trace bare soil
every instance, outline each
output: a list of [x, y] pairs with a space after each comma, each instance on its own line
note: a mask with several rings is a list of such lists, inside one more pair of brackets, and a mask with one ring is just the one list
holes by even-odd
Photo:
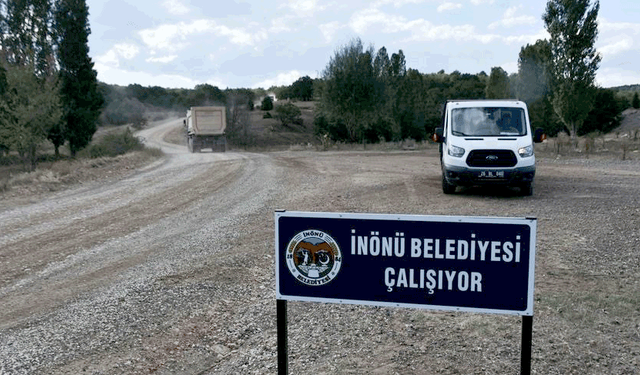
[[[277, 372], [273, 216], [276, 209], [307, 211], [518, 217], [537, 217], [538, 224], [532, 370], [534, 374], [640, 374], [640, 161], [600, 152], [596, 157], [577, 153], [559, 157], [553, 148], [538, 147], [538, 167], [533, 197], [523, 197], [511, 189], [469, 188], [452, 195], [442, 195], [437, 147], [425, 144], [413, 151], [379, 150], [189, 153], [177, 136], [182, 120], [165, 121], [141, 132], [148, 145], [161, 148], [166, 156], [146, 166], [94, 177], [65, 189], [2, 196], [0, 203], [0, 374], [264, 374]], [[521, 317], [299, 302], [289, 302], [289, 365], [291, 374], [519, 374]]]

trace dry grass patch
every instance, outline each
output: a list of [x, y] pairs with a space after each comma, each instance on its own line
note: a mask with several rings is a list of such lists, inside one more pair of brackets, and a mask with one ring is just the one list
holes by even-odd
[[162, 152], [157, 149], [146, 149], [112, 157], [103, 157], [91, 159], [65, 159], [54, 162], [48, 162], [40, 163], [34, 172], [22, 172], [13, 168], [5, 167], [0, 167], [0, 200], [17, 197], [24, 197], [57, 191], [83, 183], [101, 180], [107, 181], [122, 178], [133, 173], [136, 169], [148, 164], [162, 157]]

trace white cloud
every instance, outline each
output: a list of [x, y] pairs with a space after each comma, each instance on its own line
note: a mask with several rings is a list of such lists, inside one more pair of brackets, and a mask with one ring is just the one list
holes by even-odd
[[619, 31], [632, 32], [637, 34], [640, 33], [640, 23], [615, 22], [611, 22], [605, 19], [600, 19], [598, 22], [598, 27], [601, 32], [610, 32]]
[[427, 21], [423, 21], [411, 30], [412, 36], [406, 40], [409, 41], [440, 41], [445, 40], [468, 41], [474, 41], [486, 44], [500, 38], [498, 35], [486, 34], [481, 34], [476, 31], [474, 25], [461, 25], [457, 26], [447, 25], [433, 25]]
[[301, 77], [308, 74], [304, 74], [296, 70], [293, 70], [288, 72], [280, 73], [274, 78], [264, 80], [253, 85], [253, 88], [261, 88], [268, 89], [269, 87], [276, 86], [290, 85]]
[[291, 18], [290, 16], [283, 16], [285, 17], [275, 18], [271, 20], [271, 25], [269, 29], [269, 33], [274, 33], [274, 34], [286, 32], [291, 32], [292, 30], [287, 23]]
[[616, 68], [601, 68], [598, 72], [596, 78], [596, 83], [600, 86], [606, 88], [611, 87], [615, 87], [625, 85], [636, 84], [640, 83], [640, 73], [636, 70], [627, 70]]
[[518, 71], [518, 65], [517, 61], [512, 61], [514, 62], [508, 62], [501, 65], [502, 69], [504, 69], [508, 74], [517, 73]]
[[197, 34], [204, 34], [211, 33], [218, 36], [227, 37], [231, 43], [242, 46], [253, 46], [262, 41], [266, 40], [268, 36], [267, 32], [261, 29], [254, 33], [249, 32], [242, 28], [231, 28], [224, 25], [220, 25], [212, 20], [201, 19], [188, 23], [181, 22], [177, 24], [167, 24], [159, 26], [153, 29], [146, 29], [139, 32], [139, 34], [145, 44], [152, 50], [162, 50], [173, 51], [182, 49], [184, 44], [188, 42], [188, 37]]
[[494, 2], [494, 0], [471, 0], [471, 3], [474, 5], [491, 4], [495, 3]]
[[634, 45], [633, 38], [627, 35], [620, 35], [620, 36], [610, 39], [606, 42], [605, 46], [598, 48], [598, 52], [602, 53], [603, 57], [605, 58], [625, 52], [634, 49]]
[[280, 8], [284, 8], [285, 7], [291, 9], [297, 16], [302, 17], [309, 17], [313, 16], [315, 12], [321, 11], [325, 9], [325, 7], [319, 5], [317, 0], [290, 0], [286, 3], [281, 5]]
[[118, 67], [121, 59], [129, 60], [134, 58], [139, 52], [139, 48], [135, 45], [126, 43], [120, 43], [114, 45], [111, 49], [104, 54], [96, 57], [96, 62], [99, 62], [104, 65], [108, 65], [114, 67]]
[[413, 21], [409, 21], [405, 18], [401, 16], [389, 15], [377, 9], [368, 9], [357, 13], [352, 16], [349, 22], [349, 26], [357, 33], [364, 33], [371, 27], [377, 24], [382, 24], [384, 28], [380, 31], [387, 33], [393, 33], [407, 30], [418, 23], [422, 23], [424, 20]]
[[395, 8], [399, 8], [406, 4], [419, 4], [425, 2], [425, 0], [381, 0], [372, 4], [372, 8], [378, 8], [385, 5], [392, 4]]
[[346, 26], [341, 26], [339, 22], [338, 21], [334, 21], [332, 22], [320, 25], [319, 28], [323, 36], [326, 43], [330, 43], [337, 32], [341, 29], [345, 27]]
[[146, 29], [139, 32], [139, 34], [143, 41], [149, 48], [154, 49], [176, 50], [179, 49], [177, 45], [176, 39], [185, 39], [191, 32], [187, 24], [181, 23], [180, 24], [174, 25], [168, 24], [159, 26], [154, 29]]
[[234, 44], [244, 46], [254, 46], [260, 42], [268, 39], [268, 33], [264, 30], [260, 30], [253, 34], [248, 32], [243, 29], [235, 28], [230, 28], [224, 25], [220, 25], [215, 27], [213, 31], [215, 34], [229, 37], [230, 41]]
[[455, 3], [448, 2], [441, 4], [437, 9], [438, 12], [443, 12], [458, 9], [462, 8], [462, 4], [458, 3]]
[[163, 7], [171, 14], [181, 16], [179, 15], [184, 15], [190, 12], [190, 9], [179, 0], [165, 0], [162, 4]]
[[117, 54], [115, 50], [111, 49], [104, 54], [99, 56], [95, 57], [96, 64], [99, 63], [103, 65], [105, 65], [117, 67], [119, 66], [119, 59]]
[[139, 48], [135, 45], [131, 44], [121, 43], [122, 44], [118, 44], [114, 45], [114, 50], [117, 51], [118, 55], [123, 58], [129, 60], [135, 57], [139, 52]]
[[526, 44], [535, 44], [536, 41], [540, 40], [549, 39], [550, 37], [549, 33], [545, 29], [541, 29], [538, 33], [534, 34], [526, 35], [513, 35], [502, 37], [500, 38], [507, 44], [519, 44], [523, 46]]
[[525, 15], [520, 15], [519, 13], [522, 6], [517, 7], [512, 7], [507, 9], [504, 14], [502, 19], [500, 21], [492, 23], [487, 27], [490, 29], [494, 29], [500, 26], [507, 28], [518, 26], [527, 25], [534, 25], [538, 19], [536, 17]]
[[98, 73], [98, 80], [112, 84], [126, 86], [130, 84], [135, 83], [145, 86], [158, 86], [166, 88], [192, 88], [201, 82], [195, 81], [189, 78], [177, 75], [172, 75], [164, 74], [156, 75], [143, 71], [136, 72], [119, 69], [99, 63], [95, 63], [95, 68]]
[[147, 62], [156, 63], [160, 63], [165, 64], [173, 61], [179, 56], [175, 55], [168, 55], [170, 56], [156, 57], [152, 57], [145, 60]]
[[483, 43], [489, 43], [494, 40], [499, 39], [499, 35], [487, 34], [479, 34], [473, 25], [435, 25], [424, 19], [409, 20], [404, 17], [400, 16], [386, 14], [377, 9], [369, 9], [353, 15], [348, 25], [357, 33], [365, 33], [370, 27], [385, 33], [410, 32], [410, 36], [402, 41], [405, 42], [415, 42], [445, 40], [470, 41], [475, 41]]

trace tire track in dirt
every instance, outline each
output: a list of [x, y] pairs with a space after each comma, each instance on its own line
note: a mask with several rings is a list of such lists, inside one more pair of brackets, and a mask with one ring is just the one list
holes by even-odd
[[113, 264], [101, 269], [99, 280], [89, 273], [79, 278], [60, 282], [56, 286], [36, 291], [30, 288], [21, 293], [7, 293], [13, 289], [8, 285], [31, 274], [37, 273], [52, 263], [58, 262], [84, 249], [92, 248], [112, 239], [122, 237], [139, 230], [143, 227], [186, 209], [201, 199], [238, 179], [242, 172], [247, 160], [218, 162], [192, 179], [178, 184], [160, 192], [129, 203], [126, 207], [118, 207], [98, 215], [55, 227], [31, 237], [22, 238], [4, 247], [0, 253], [1, 257], [12, 261], [0, 263], [0, 287], [7, 287], [0, 295], [0, 305], [4, 305], [0, 327], [20, 316], [24, 316], [27, 311], [33, 314], [34, 300], [39, 301], [36, 309], [45, 310], [77, 293], [77, 288], [84, 289], [89, 288], [99, 283], [101, 279], [106, 279], [119, 270], [130, 267], [146, 258], [145, 254], [132, 254], [131, 258], [122, 260], [116, 259]]

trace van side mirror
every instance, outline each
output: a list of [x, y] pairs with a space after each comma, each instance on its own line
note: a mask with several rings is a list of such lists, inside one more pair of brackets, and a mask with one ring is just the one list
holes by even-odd
[[436, 128], [434, 133], [431, 138], [432, 138], [433, 141], [437, 143], [442, 143], [444, 140], [443, 132], [443, 128], [441, 127], [437, 127], [439, 128]]
[[547, 139], [547, 136], [542, 128], [539, 128], [535, 129], [533, 140], [536, 143], [540, 143]]

